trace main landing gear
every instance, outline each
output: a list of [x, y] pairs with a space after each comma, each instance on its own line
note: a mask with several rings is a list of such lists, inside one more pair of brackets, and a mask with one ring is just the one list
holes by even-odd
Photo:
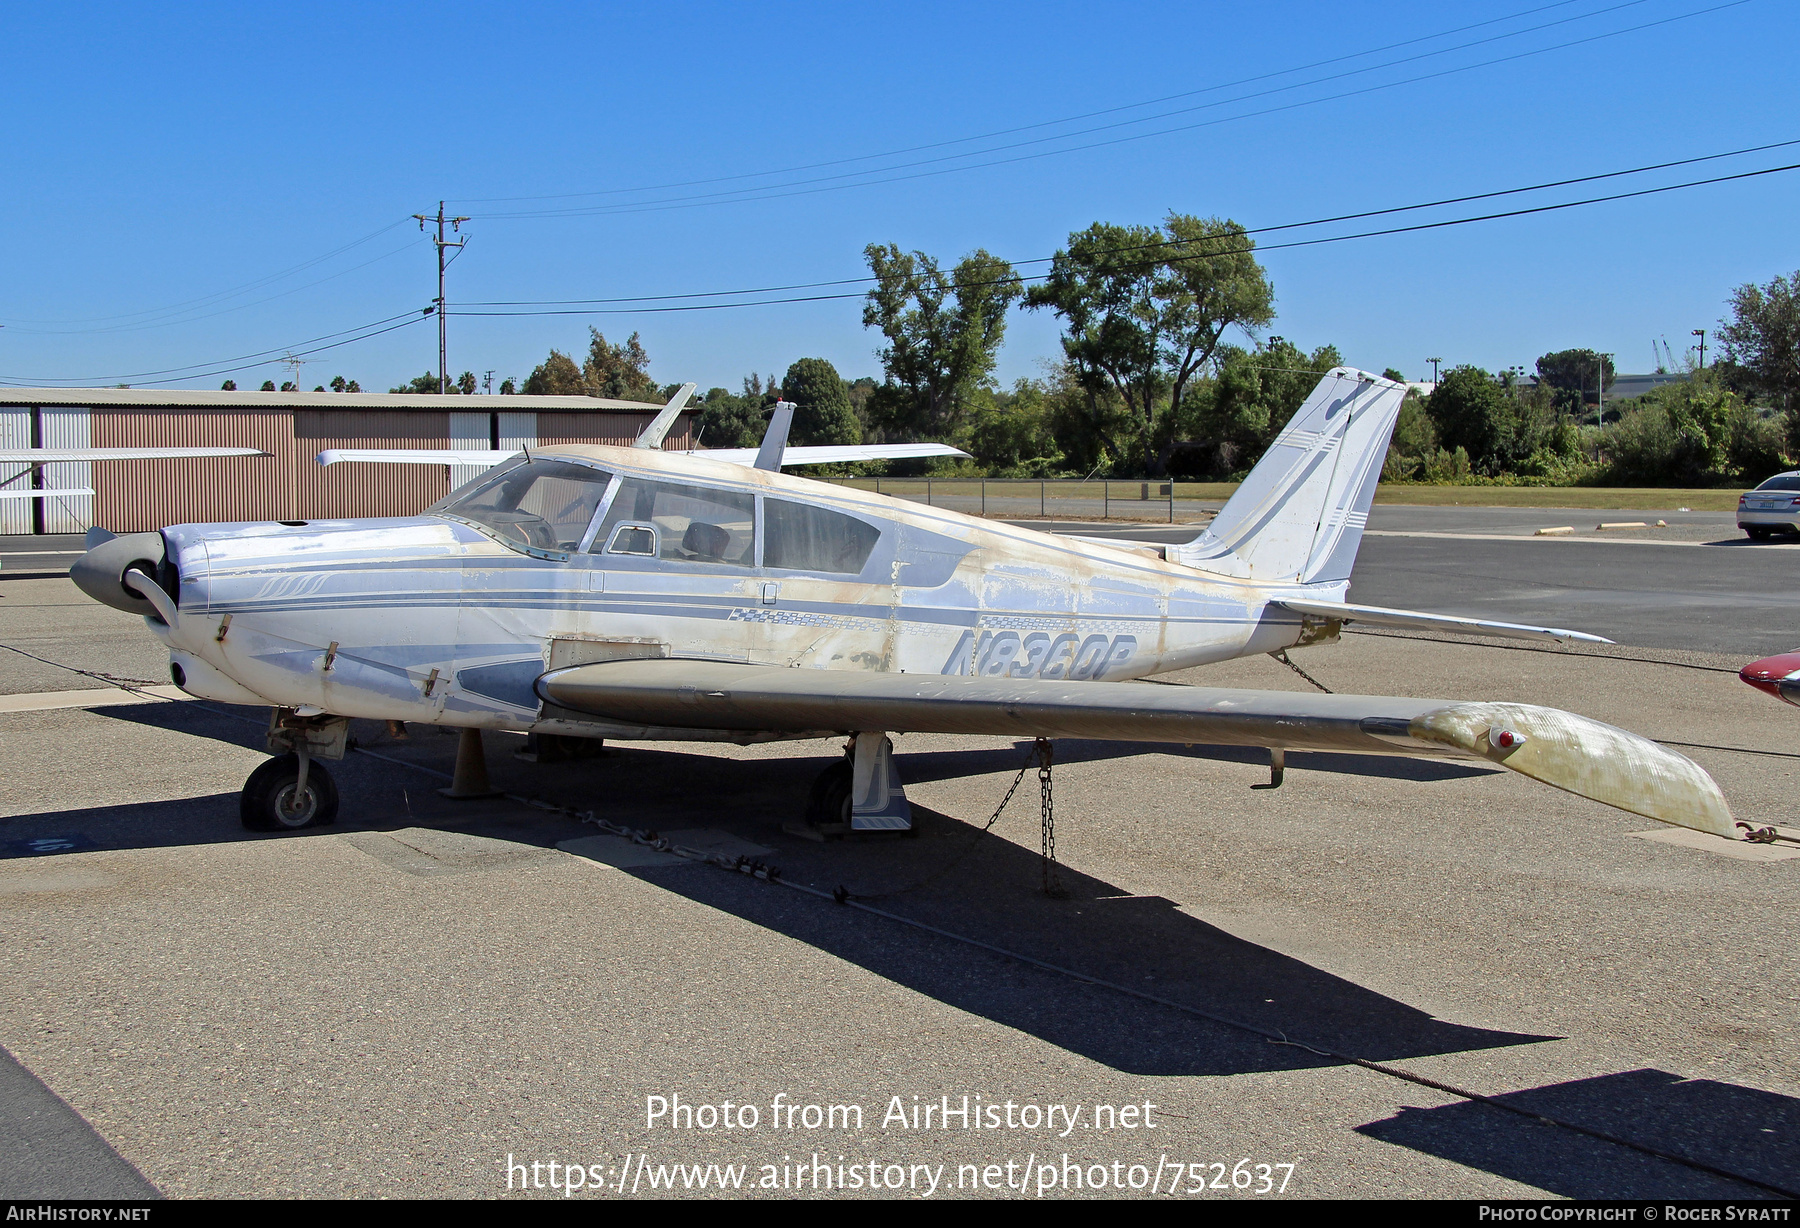
[[911, 809], [894, 765], [892, 743], [884, 733], [857, 733], [845, 747], [845, 757], [826, 768], [811, 787], [803, 823], [785, 825], [784, 831], [815, 840], [843, 837], [854, 831], [886, 831], [907, 832], [912, 830]]

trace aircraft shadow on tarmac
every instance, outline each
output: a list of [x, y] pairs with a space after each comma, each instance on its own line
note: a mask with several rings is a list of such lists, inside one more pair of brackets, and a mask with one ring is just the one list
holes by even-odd
[[[815, 752], [749, 760], [634, 746], [601, 759], [526, 767], [489, 750], [497, 780], [524, 790], [642, 828], [715, 827], [780, 850], [769, 857], [789, 880], [827, 888], [842, 883], [886, 911], [1115, 984], [1131, 986], [1211, 1015], [1201, 1018], [825, 900], [695, 864], [624, 870], [667, 891], [792, 938], [921, 994], [1125, 1072], [1149, 1075], [1224, 1075], [1336, 1065], [1339, 1060], [1216, 1021], [1225, 1019], [1366, 1059], [1387, 1061], [1531, 1043], [1552, 1037], [1460, 1026], [1205, 922], [1165, 898], [1136, 896], [1069, 865], [1059, 868], [1068, 899], [1046, 898], [1035, 843], [1038, 816], [1029, 777], [1004, 821], [1013, 838], [977, 837], [979, 826], [915, 806], [919, 838], [813, 844], [779, 834], [825, 760]], [[74, 849], [144, 848], [256, 839], [303, 839], [412, 827], [484, 835], [544, 849], [594, 828], [506, 801], [452, 802], [436, 797], [434, 781], [355, 754], [333, 768], [346, 804], [339, 825], [281, 837], [247, 833], [238, 825], [235, 793], [20, 816], [0, 822], [0, 856], [25, 856], [30, 837], [70, 838]], [[1510, 1104], [1792, 1188], [1800, 1100], [1725, 1083], [1645, 1070], [1539, 1087], [1499, 1097]], [[1583, 1197], [1742, 1196], [1754, 1188], [1479, 1104], [1461, 1102], [1440, 1108], [1408, 1109], [1358, 1128], [1367, 1136], [1556, 1192]], [[192, 705], [162, 704], [101, 709], [105, 715], [244, 746], [260, 744], [260, 728]], [[903, 769], [914, 782], [1018, 770], [1024, 744], [1010, 748], [907, 754]], [[1317, 770], [1448, 779], [1484, 769], [1429, 761], [1317, 754], [1303, 757]], [[416, 727], [412, 742], [379, 750], [440, 771], [448, 768], [455, 741]], [[1071, 741], [1057, 744], [1061, 762], [1165, 752], [1171, 748]], [[1262, 762], [1255, 749], [1201, 747], [1173, 753], [1237, 762]]]
[[[1791, 1190], [1800, 1189], [1800, 1099], [1708, 1079], [1689, 1079], [1657, 1069], [1640, 1069], [1523, 1090], [1494, 1098], [1509, 1105]], [[1465, 1101], [1430, 1109], [1403, 1107], [1395, 1116], [1358, 1127], [1360, 1133], [1559, 1194], [1583, 1199], [1740, 1198], [1766, 1191], [1475, 1102]]]
[[[1139, 896], [1069, 865], [1060, 868], [1064, 900], [1043, 894], [1035, 781], [1026, 781], [1002, 825], [1012, 837], [979, 836], [979, 826], [915, 806], [918, 838], [812, 843], [781, 834], [825, 760], [813, 753], [749, 760], [632, 746], [597, 760], [525, 767], [489, 750], [496, 781], [645, 829], [715, 828], [779, 851], [768, 857], [790, 880], [829, 889], [839, 884], [895, 913], [1102, 980], [1129, 985], [1207, 1013], [1379, 1061], [1530, 1043], [1550, 1037], [1456, 1025], [1203, 921], [1165, 898]], [[1117, 1069], [1144, 1074], [1223, 1074], [1329, 1065], [1337, 1060], [1061, 976], [829, 902], [699, 865], [627, 870], [672, 892], [799, 940], [950, 1005], [1013, 1027]], [[436, 783], [354, 754], [332, 768], [346, 803], [337, 826], [272, 837], [242, 831], [234, 794], [21, 816], [0, 827], [7, 854], [28, 853], [31, 838], [66, 841], [63, 851], [170, 846], [269, 838], [307, 838], [402, 827], [440, 828], [545, 847], [594, 830], [569, 818], [528, 811], [510, 802], [450, 802], [435, 796]], [[187, 704], [100, 708], [108, 716], [244, 745], [260, 743], [261, 730]], [[1016, 771], [1025, 756], [1020, 747], [908, 754], [902, 768], [913, 781]], [[1449, 778], [1484, 769], [1376, 756], [1313, 754], [1303, 758], [1323, 770]], [[412, 742], [381, 751], [447, 769], [455, 740], [416, 727]], [[1127, 756], [1169, 748], [1072, 741], [1058, 746], [1060, 761]], [[1174, 752], [1256, 762], [1261, 753], [1239, 747]]]

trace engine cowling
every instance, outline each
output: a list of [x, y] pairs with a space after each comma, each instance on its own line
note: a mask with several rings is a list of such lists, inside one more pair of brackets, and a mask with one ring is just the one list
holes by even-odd
[[157, 611], [150, 601], [125, 585], [124, 576], [127, 571], [137, 570], [149, 575], [175, 600], [177, 591], [172, 574], [173, 568], [162, 534], [154, 532], [142, 532], [115, 537], [95, 545], [71, 565], [70, 577], [81, 590], [96, 601], [126, 612], [147, 617], [158, 617]]

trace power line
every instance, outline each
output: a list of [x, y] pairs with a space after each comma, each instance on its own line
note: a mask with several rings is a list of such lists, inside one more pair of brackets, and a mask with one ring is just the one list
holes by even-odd
[[461, 198], [459, 204], [483, 204], [583, 198], [667, 190], [791, 174], [849, 164], [883, 159], [1003, 137], [1193, 97], [1377, 54], [1564, 7], [1580, 0], [1557, 0], [1553, 3], [1476, 23], [1305, 64], [1147, 100], [989, 132], [876, 153], [804, 164], [773, 170], [625, 188], [555, 194], [485, 198]]
[[[432, 314], [435, 309], [411, 310], [357, 327], [319, 336], [293, 345], [279, 346], [234, 357], [145, 372], [73, 377], [34, 377], [0, 376], [19, 386], [80, 384], [92, 382], [128, 380], [149, 383], [165, 383], [180, 379], [196, 379], [280, 362], [283, 354], [292, 353], [303, 355], [320, 352], [414, 323]], [[247, 367], [224, 368], [220, 364], [247, 363]], [[365, 334], [340, 341], [332, 341], [353, 333]], [[173, 379], [149, 379], [155, 376], [173, 376]], [[200, 370], [209, 367], [221, 367], [211, 372]]]
[[148, 315], [175, 314], [186, 308], [208, 304], [257, 289], [317, 265], [374, 240], [404, 224], [405, 217], [349, 243], [281, 271], [267, 275], [235, 287], [162, 307], [115, 315], [58, 320], [37, 320], [21, 319], [9, 322], [17, 324], [57, 325], [62, 324], [100, 323], [118, 320], [131, 320]]
[[89, 329], [42, 329], [20, 328], [16, 330], [23, 335], [92, 335], [122, 333], [185, 325], [238, 312], [283, 298], [343, 277], [412, 249], [413, 241], [369, 260], [307, 283], [262, 298], [201, 314], [169, 318], [150, 322]]
[[[319, 353], [349, 345], [417, 324], [430, 315], [432, 311], [428, 309], [418, 315], [353, 337], [308, 349], [296, 351], [296, 355], [307, 355]], [[285, 358], [250, 363], [240, 366], [218, 368], [207, 372], [170, 378], [138, 381], [142, 385], [160, 385], [180, 382], [191, 379], [210, 378], [271, 365], [271, 362], [285, 362]]]
[[[1615, 37], [1741, 6], [1751, 0], [1728, 0], [1724, 3], [1650, 22], [1444, 70], [1243, 113], [1083, 144], [964, 165], [894, 174], [897, 170], [972, 157], [1084, 135], [1080, 132], [875, 170], [686, 197], [585, 207], [478, 214], [483, 219], [515, 219], [620, 215], [772, 200], [902, 182], [1036, 160], [1176, 134], [1378, 92], [1510, 62]], [[1278, 91], [1263, 92], [1129, 122], [1144, 122], [1257, 97]], [[1360, 69], [1307, 83], [1315, 84], [1374, 69]], [[829, 182], [855, 178], [857, 182]]]
[[[1231, 249], [1182, 253], [1182, 258], [1206, 258], [1307, 247], [1360, 239], [1424, 231], [1549, 212], [1770, 175], [1800, 169], [1800, 163], [1786, 165], [1615, 194], [1461, 218], [1259, 246], [1253, 243]], [[647, 314], [721, 309], [862, 298], [862, 291], [727, 303], [695, 304], [632, 308], [568, 308], [525, 310], [458, 311], [457, 315], [488, 317]], [[1206, 244], [1207, 240], [1169, 240], [1135, 246], [1143, 249]], [[1046, 280], [1047, 273], [1026, 277], [999, 279], [992, 282], [972, 283], [969, 288], [1009, 281], [1032, 282]], [[866, 283], [875, 279], [859, 278], [831, 284]], [[1240, 230], [1236, 234], [1248, 235], [1256, 231]], [[1019, 263], [1043, 263], [1044, 259]]]
[[[1582, 184], [1800, 145], [1798, 138], [1751, 147], [1590, 175], [1398, 206], [1241, 230], [1246, 235], [1269, 233], [1420, 210]], [[565, 307], [728, 297], [872, 283], [877, 279], [866, 276], [807, 283], [798, 283], [724, 291], [569, 300], [508, 300], [465, 303], [470, 307]], [[1053, 256], [1012, 261], [1014, 267], [1052, 262]], [[1180, 245], [1191, 240], [1163, 240], [1138, 247], [1156, 248]]]

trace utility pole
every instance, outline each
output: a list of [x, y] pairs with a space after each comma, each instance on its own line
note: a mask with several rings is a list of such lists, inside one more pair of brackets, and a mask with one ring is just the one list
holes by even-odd
[[412, 215], [419, 221], [422, 232], [428, 223], [435, 222], [436, 234], [433, 240], [437, 251], [438, 279], [438, 293], [435, 302], [439, 325], [439, 393], [444, 394], [447, 390], [447, 352], [444, 281], [446, 264], [445, 249], [452, 247], [460, 249], [465, 246], [466, 240], [449, 241], [445, 236], [445, 225], [449, 224], [453, 232], [460, 233], [460, 222], [471, 219], [467, 217], [445, 217], [444, 202], [440, 202], [435, 218], [429, 215]]
[[297, 357], [290, 352], [281, 361], [283, 365], [290, 367], [293, 373], [293, 384], [295, 393], [303, 390], [300, 381], [300, 367], [311, 360]]
[[486, 371], [483, 380], [484, 394], [492, 395], [492, 378], [495, 373], [493, 369]]
[[1705, 345], [1706, 329], [1693, 329], [1691, 334], [1699, 338], [1699, 364], [1701, 370], [1705, 369]]
[[1437, 357], [1433, 357], [1426, 360], [1433, 366], [1433, 381], [1434, 389], [1439, 380], [1439, 365], [1442, 359]]
[[1597, 360], [1597, 426], [1604, 426], [1603, 410], [1604, 400], [1604, 379], [1607, 360], [1612, 356], [1607, 353], [1599, 353]]

